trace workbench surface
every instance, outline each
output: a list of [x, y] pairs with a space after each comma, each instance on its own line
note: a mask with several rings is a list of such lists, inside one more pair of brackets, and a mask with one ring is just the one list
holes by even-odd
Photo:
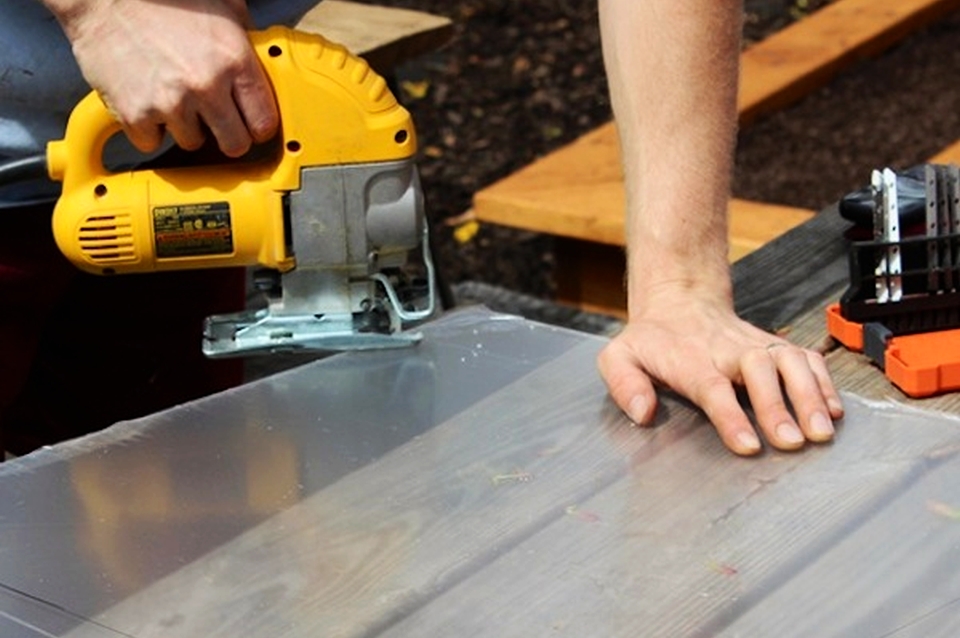
[[[593, 363], [604, 339], [473, 308], [454, 312], [424, 328], [425, 340], [415, 349], [339, 355], [0, 465], [0, 637], [115, 637], [592, 636], [954, 636], [960, 631], [960, 420], [950, 414], [845, 394], [847, 413], [835, 443], [791, 454], [768, 451], [756, 459], [739, 459], [726, 451], [702, 416], [682, 401], [665, 396], [657, 427], [641, 430], [629, 424], [608, 399]], [[762, 296], [767, 282], [741, 283], [739, 302], [746, 314], [774, 319], [810, 306], [796, 295], [818, 297], [837, 286], [834, 241], [806, 261], [827, 279], [795, 274], [804, 284], [774, 305]], [[826, 219], [789, 239], [797, 246], [834, 227]], [[769, 254], [738, 268], [741, 281], [766, 263]]]

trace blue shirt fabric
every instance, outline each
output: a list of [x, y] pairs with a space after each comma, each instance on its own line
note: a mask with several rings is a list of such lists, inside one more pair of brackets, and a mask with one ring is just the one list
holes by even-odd
[[[84, 80], [74, 59], [69, 44], [56, 20], [38, 0], [1, 0], [0, 5], [0, 158], [13, 158], [43, 153], [47, 141], [62, 138], [67, 118], [72, 108], [90, 89]], [[320, 0], [249, 0], [248, 5], [257, 28], [280, 24], [292, 26]]]

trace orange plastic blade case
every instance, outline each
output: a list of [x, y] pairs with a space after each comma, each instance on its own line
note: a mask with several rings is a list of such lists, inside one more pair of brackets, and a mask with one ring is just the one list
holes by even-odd
[[[907, 395], [917, 398], [924, 397], [960, 389], [960, 328], [940, 331], [892, 337], [887, 343], [883, 365], [886, 376]], [[864, 352], [863, 325], [845, 319], [840, 313], [840, 304], [836, 303], [827, 308], [827, 322], [828, 332], [850, 350]]]

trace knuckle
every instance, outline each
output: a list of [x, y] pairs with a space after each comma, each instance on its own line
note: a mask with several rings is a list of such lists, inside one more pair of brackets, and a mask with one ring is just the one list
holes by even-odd
[[190, 78], [185, 84], [181, 92], [181, 96], [194, 96], [199, 102], [204, 103], [209, 102], [216, 98], [218, 83], [215, 77], [204, 75], [199, 75]]
[[251, 63], [258, 64], [251, 54], [239, 47], [228, 47], [227, 49], [218, 52], [216, 62], [210, 65], [208, 72], [203, 79], [204, 86], [229, 86], [238, 81], [242, 81], [251, 75]]
[[722, 402], [732, 391], [731, 381], [719, 374], [712, 374], [703, 378], [694, 385], [693, 392], [693, 399], [702, 406], [719, 406]]
[[753, 367], [757, 365], [767, 365], [771, 358], [771, 354], [766, 348], [749, 348], [742, 353], [740, 361], [742, 367]]
[[782, 351], [780, 356], [794, 360], [803, 360], [806, 358], [804, 350], [795, 345], [790, 344], [776, 350]]
[[597, 365], [602, 368], [608, 366], [615, 355], [614, 353], [617, 343], [618, 342], [612, 341], [605, 345], [596, 356]]
[[825, 356], [821, 353], [813, 350], [809, 350], [805, 353], [809, 362], [813, 365], [822, 366], [826, 366], [826, 360]]
[[601, 349], [596, 358], [598, 366], [604, 369], [608, 369], [617, 365], [618, 362], [623, 359], [626, 353], [626, 349], [621, 341], [615, 338], [609, 342]]
[[250, 149], [250, 140], [232, 139], [230, 140], [220, 140], [219, 145], [222, 152], [229, 157], [237, 158], [243, 155]]
[[182, 97], [193, 96], [200, 100], [208, 100], [216, 97], [220, 87], [224, 85], [227, 73], [222, 66], [211, 64], [205, 64], [181, 74], [178, 80], [179, 84], [174, 91]]
[[186, 150], [191, 151], [198, 150], [203, 145], [204, 139], [201, 135], [196, 135], [182, 134], [176, 138], [177, 145]]
[[153, 124], [155, 120], [155, 106], [143, 101], [121, 100], [111, 104], [110, 110], [121, 123], [127, 126], [138, 130], [149, 126]]
[[760, 405], [755, 404], [754, 409], [758, 415], [762, 415], [771, 419], [781, 419], [785, 416], [790, 415], [786, 403], [781, 399], [773, 398], [765, 401]]
[[167, 121], [176, 117], [183, 112], [185, 99], [183, 91], [179, 88], [160, 92], [156, 96], [151, 107], [145, 112], [152, 119], [158, 119], [162, 121]]
[[140, 111], [138, 112], [123, 114], [122, 120], [128, 127], [140, 133], [144, 133], [154, 126], [154, 117], [147, 112]]
[[162, 133], [153, 116], [143, 110], [132, 113], [128, 113], [118, 118], [130, 142], [141, 152], [151, 152], [159, 146], [162, 140]]
[[258, 118], [252, 119], [248, 124], [249, 129], [254, 139], [261, 141], [265, 141], [271, 137], [275, 132], [279, 123], [276, 117], [270, 114], [266, 114]]
[[243, 71], [248, 68], [252, 58], [251, 54], [245, 46], [227, 46], [221, 53], [220, 65], [224, 72], [228, 74], [238, 73]]
[[597, 354], [595, 360], [596, 366], [601, 376], [606, 379], [609, 367], [608, 361], [610, 356], [606, 347]]
[[627, 396], [631, 393], [631, 388], [635, 385], [628, 374], [623, 374], [622, 371], [607, 369], [606, 371], [602, 371], [601, 374], [610, 394], [616, 399], [621, 399]]

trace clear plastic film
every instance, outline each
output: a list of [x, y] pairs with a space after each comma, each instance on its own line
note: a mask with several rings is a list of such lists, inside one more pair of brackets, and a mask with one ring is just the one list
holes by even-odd
[[845, 396], [847, 414], [834, 444], [741, 460], [726, 451], [700, 413], [666, 396], [655, 428], [636, 429], [612, 405], [594, 367], [603, 339], [469, 308], [424, 327], [425, 341], [412, 350], [343, 354], [0, 465], [0, 622], [23, 629], [8, 636], [154, 636], [257, 637], [490, 635], [665, 636], [955, 635], [960, 584], [960, 421], [951, 416]]

